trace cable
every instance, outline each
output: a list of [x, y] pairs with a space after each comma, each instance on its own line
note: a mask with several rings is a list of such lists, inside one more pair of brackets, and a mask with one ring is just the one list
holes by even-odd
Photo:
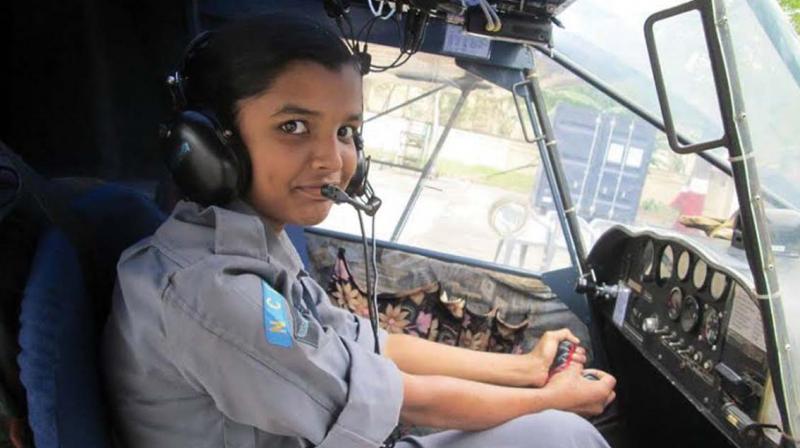
[[377, 303], [374, 299], [372, 287], [373, 285], [371, 281], [369, 264], [371, 259], [369, 256], [368, 245], [366, 238], [366, 233], [362, 215], [360, 210], [356, 210], [360, 227], [362, 239], [362, 246], [364, 253], [364, 259], [367, 290], [368, 311], [374, 339], [374, 352], [380, 356], [380, 346], [378, 336], [378, 318]]
[[486, 30], [492, 32], [497, 32], [502, 28], [502, 24], [501, 20], [499, 16], [493, 7], [489, 4], [487, 0], [478, 0], [479, 5], [483, 12], [487, 20]]
[[368, 4], [371, 11], [374, 16], [383, 20], [387, 20], [392, 17], [395, 13], [397, 8], [395, 3], [390, 3], [390, 10], [388, 14], [384, 16], [383, 13], [384, 7], [387, 3], [387, 0], [380, 0], [380, 7], [376, 10], [373, 3], [374, 0], [368, 0]]
[[[374, 3], [377, 0], [367, 0], [373, 16], [355, 33], [349, 13], [342, 15], [348, 27], [346, 32], [340, 17], [336, 17], [336, 23], [343, 38], [354, 54], [361, 56], [362, 62], [370, 68], [363, 73], [365, 74], [371, 71], [378, 73], [399, 67], [409, 61], [411, 56], [420, 50], [427, 30], [427, 15], [418, 11], [409, 14], [405, 20], [417, 20], [417, 26], [411, 25], [415, 32], [409, 40], [406, 30], [400, 25], [400, 14], [396, 14], [398, 7], [396, 3], [391, 4], [392, 9], [388, 14], [383, 15], [388, 0], [380, 0], [380, 6], [376, 7]], [[401, 50], [397, 57], [387, 65], [372, 64], [368, 52], [369, 39], [375, 24], [379, 19], [384, 21], [391, 19], [397, 29], [398, 46]]]
[[376, 309], [376, 313], [379, 311], [377, 305], [378, 288], [378, 284], [379, 274], [377, 266], [377, 246], [375, 236], [376, 221], [376, 217], [374, 214], [371, 218], [372, 257], [373, 279], [373, 303]]
[[342, 22], [341, 17], [337, 17], [335, 20], [336, 25], [340, 32], [342, 38], [345, 42], [348, 47], [354, 54], [357, 53], [358, 47], [358, 43], [355, 38], [354, 34], [354, 30], [352, 26], [352, 22], [349, 18], [349, 16], [345, 15], [346, 22], [348, 26], [349, 33], [345, 32]]
[[492, 15], [490, 14], [489, 9], [485, 1], [486, 0], [479, 0], [479, 5], [487, 21], [487, 23], [485, 27], [487, 31], [494, 31], [495, 27], [495, 23]]

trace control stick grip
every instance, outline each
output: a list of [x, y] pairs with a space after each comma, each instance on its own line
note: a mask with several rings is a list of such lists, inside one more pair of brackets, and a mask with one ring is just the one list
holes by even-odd
[[[567, 368], [572, 362], [576, 351], [579, 346], [567, 340], [564, 340], [559, 343], [554, 360], [549, 370], [549, 377], [550, 377]], [[600, 380], [597, 376], [591, 373], [583, 373], [583, 377], [590, 380]]]
[[549, 375], [551, 376], [567, 368], [572, 362], [577, 345], [567, 340], [564, 340], [559, 343], [554, 360], [549, 370]]

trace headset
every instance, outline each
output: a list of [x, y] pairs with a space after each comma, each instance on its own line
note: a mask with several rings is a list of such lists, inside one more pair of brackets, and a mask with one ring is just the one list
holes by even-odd
[[[252, 169], [249, 155], [235, 128], [225, 126], [211, 109], [190, 104], [185, 87], [192, 82], [186, 75], [186, 68], [192, 60], [209, 45], [213, 35], [213, 31], [206, 31], [195, 37], [188, 45], [181, 60], [178, 70], [167, 78], [167, 84], [172, 95], [175, 114], [171, 122], [162, 126], [160, 133], [166, 164], [178, 189], [191, 200], [205, 206], [214, 205], [224, 205], [246, 193], [251, 181]], [[371, 259], [367, 254], [367, 244], [360, 212], [373, 217], [381, 205], [381, 200], [375, 194], [367, 179], [370, 159], [364, 155], [363, 140], [359, 131], [353, 135], [357, 158], [355, 171], [345, 190], [331, 184], [323, 185], [320, 194], [336, 203], [347, 203], [359, 212], [365, 256], [365, 268]], [[380, 353], [377, 331], [378, 325], [378, 315], [375, 294], [377, 283], [377, 270], [374, 262], [375, 246], [373, 219], [373, 267], [375, 282], [370, 282], [370, 274], [367, 270], [368, 294], [371, 298], [370, 319], [375, 343], [374, 352]]]
[[[186, 77], [186, 68], [194, 58], [208, 47], [213, 37], [213, 31], [205, 31], [194, 37], [185, 50], [177, 71], [167, 77], [167, 84], [173, 99], [174, 115], [170, 122], [161, 126], [160, 133], [162, 149], [166, 164], [178, 189], [186, 198], [204, 205], [223, 205], [245, 194], [250, 186], [252, 169], [249, 155], [235, 128], [230, 126], [226, 127], [218, 118], [217, 114], [207, 107], [197, 107], [189, 103], [186, 87], [192, 81]], [[367, 181], [369, 158], [364, 156], [363, 139], [357, 131], [353, 136], [357, 157], [355, 173], [344, 191], [351, 199], [368, 194], [371, 189]]]

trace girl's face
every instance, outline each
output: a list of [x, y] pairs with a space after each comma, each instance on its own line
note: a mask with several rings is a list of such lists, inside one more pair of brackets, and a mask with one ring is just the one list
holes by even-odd
[[247, 200], [260, 214], [274, 225], [281, 227], [285, 224], [311, 225], [318, 224], [328, 215], [332, 202], [320, 195], [323, 184], [334, 184], [344, 189], [354, 173], [356, 162], [356, 151], [353, 136], [362, 121], [362, 88], [361, 77], [354, 67], [346, 65], [334, 71], [314, 62], [298, 61], [290, 64], [261, 95], [239, 102], [238, 121], [240, 134], [252, 161], [252, 183]]

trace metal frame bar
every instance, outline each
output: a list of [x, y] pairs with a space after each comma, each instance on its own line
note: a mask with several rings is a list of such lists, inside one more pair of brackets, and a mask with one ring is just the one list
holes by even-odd
[[[759, 300], [767, 349], [767, 357], [778, 407], [783, 424], [783, 430], [791, 437], [794, 433], [794, 424], [788, 411], [787, 393], [798, 387], [787, 380], [783, 367], [788, 361], [788, 340], [781, 347], [775, 325], [785, 328], [787, 324], [780, 301], [780, 295], [777, 276], [758, 178], [751, 138], [736, 66], [734, 46], [732, 42], [723, 0], [694, 0], [652, 15], [645, 23], [645, 33], [659, 98], [670, 144], [675, 152], [685, 153], [722, 146], [728, 149], [737, 196], [740, 206], [740, 220], [744, 236], [744, 247]], [[725, 134], [721, 139], [684, 146], [679, 145], [673, 123], [659, 64], [653, 30], [654, 23], [694, 10], [700, 12]]]
[[[653, 114], [638, 105], [628, 98], [616, 91], [609, 85], [599, 78], [580, 67], [567, 57], [555, 49], [534, 45], [535, 49], [567, 70], [594, 87], [642, 119], [661, 131], [667, 132], [663, 122]], [[724, 160], [708, 152], [700, 152], [695, 154], [720, 171], [732, 177], [732, 171], [730, 165]], [[777, 206], [783, 208], [795, 209], [796, 207], [778, 195], [766, 189], [761, 189], [765, 199]], [[683, 145], [689, 145], [693, 143], [690, 139], [681, 134], [676, 132], [677, 141]]]
[[616, 207], [619, 193], [621, 186], [622, 180], [625, 174], [625, 170], [627, 161], [630, 151], [635, 124], [635, 120], [631, 120], [629, 127], [625, 145], [623, 149], [622, 158], [620, 162], [620, 166], [611, 205], [607, 214], [608, 219], [612, 218]]
[[431, 90], [406, 101], [398, 105], [394, 106], [379, 113], [363, 121], [364, 125], [365, 124], [376, 119], [389, 114], [402, 108], [407, 106], [436, 93], [448, 87], [452, 87], [452, 84], [445, 83]]
[[[653, 14], [645, 22], [644, 28], [646, 45], [654, 78], [657, 96], [661, 109], [669, 145], [674, 152], [681, 154], [688, 154], [710, 149], [729, 146], [731, 137], [724, 125], [725, 131], [721, 138], [704, 142], [683, 144], [678, 141], [675, 124], [673, 118], [657, 48], [654, 31], [654, 25], [659, 22], [692, 11], [700, 12], [704, 24], [703, 29], [708, 50], [711, 54], [714, 31], [706, 26], [702, 0], [694, 0]], [[725, 94], [720, 77], [724, 76], [717, 67], [712, 66], [712, 72], [714, 79], [715, 88], [718, 98]], [[721, 100], [719, 104], [720, 113], [724, 115], [723, 106]]]
[[464, 82], [458, 84], [461, 91], [460, 95], [428, 160], [423, 168], [419, 178], [394, 229], [390, 241], [397, 242], [409, 219], [412, 211], [434, 167], [440, 152], [447, 138], [469, 95], [477, 86], [481, 79], [476, 77]]
[[576, 210], [580, 212], [590, 173], [589, 167], [592, 163], [594, 158], [601, 125], [603, 117], [603, 112], [599, 112], [595, 120], [595, 126], [593, 131], [592, 140], [587, 161], [587, 167], [582, 178], [580, 191], [576, 203]]
[[[543, 94], [538, 79], [534, 58], [534, 53], [530, 49], [530, 54], [533, 68], [521, 70], [523, 81], [514, 85], [511, 91], [515, 98], [519, 95], [523, 100], [531, 122], [534, 138], [529, 140], [525, 131], [526, 140], [535, 142], [538, 147], [543, 168], [549, 184], [567, 248], [573, 265], [582, 277], [588, 270], [586, 263], [586, 253], [581, 236], [575, 208], [570, 197], [569, 188], [558, 151], [557, 142], [549, 118]], [[524, 94], [517, 94], [520, 87], [525, 89]]]

